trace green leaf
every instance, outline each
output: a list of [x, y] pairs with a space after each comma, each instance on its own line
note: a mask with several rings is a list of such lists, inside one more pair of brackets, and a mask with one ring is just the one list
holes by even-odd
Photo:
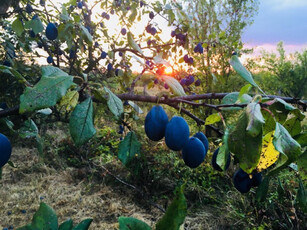
[[124, 217], [120, 216], [118, 220], [119, 222], [119, 230], [151, 230], [151, 227], [144, 222], [135, 218], [129, 217]]
[[0, 65], [0, 71], [6, 73], [7, 73], [17, 78], [15, 79], [18, 79], [18, 82], [24, 84], [24, 83], [28, 85], [30, 85], [24, 77], [17, 71], [10, 67], [4, 66], [5, 65]]
[[275, 104], [279, 104], [283, 105], [285, 109], [291, 111], [297, 109], [290, 104], [286, 102], [282, 99], [278, 98], [274, 98], [276, 99], [266, 102], [265, 104], [271, 105]]
[[133, 49], [137, 51], [141, 54], [144, 55], [143, 52], [137, 43], [134, 41], [133, 36], [131, 32], [128, 32], [127, 35], [128, 43]]
[[161, 77], [170, 88], [174, 95], [179, 96], [185, 96], [186, 94], [181, 84], [174, 78], [169, 76], [164, 75], [162, 76]]
[[19, 18], [17, 18], [17, 20], [16, 18], [12, 24], [12, 30], [19, 36], [21, 36], [22, 32], [23, 34], [24, 28], [23, 24]]
[[206, 118], [205, 123], [205, 125], [208, 125], [213, 124], [220, 121], [221, 119], [220, 115], [217, 113], [215, 113], [210, 115]]
[[293, 162], [298, 158], [301, 153], [301, 147], [298, 142], [297, 142], [293, 139], [289, 133], [281, 124], [277, 122], [276, 125], [273, 142], [275, 149], [282, 154], [279, 159], [276, 167], [275, 170], [283, 165], [286, 166]]
[[39, 17], [36, 17], [36, 18], [26, 22], [25, 24], [25, 28], [28, 29], [32, 29], [35, 34], [37, 34], [43, 31], [44, 29], [44, 27]]
[[298, 169], [299, 169], [299, 173], [304, 183], [307, 184], [307, 150], [304, 150], [306, 151], [302, 154], [300, 156], [297, 161]]
[[259, 202], [264, 201], [268, 193], [269, 185], [271, 177], [270, 176], [266, 176], [263, 180], [259, 186], [256, 190], [256, 201]]
[[84, 101], [75, 107], [75, 108], [71, 115], [69, 124], [70, 132], [72, 138], [76, 146], [80, 146], [85, 143], [95, 135], [96, 131], [96, 130], [93, 123], [93, 107], [92, 100], [90, 97]]
[[246, 112], [242, 112], [234, 127], [231, 128], [228, 141], [229, 150], [235, 155], [235, 157], [239, 162], [240, 166], [245, 172], [250, 174], [256, 167], [259, 161], [261, 153], [262, 143], [262, 132], [261, 130], [257, 136], [251, 136], [247, 131], [248, 120]]
[[124, 110], [123, 104], [120, 98], [119, 98], [110, 90], [106, 87], [104, 87], [104, 89], [109, 95], [107, 103], [110, 110], [116, 117], [118, 119], [120, 119], [122, 114], [123, 114]]
[[47, 108], [55, 105], [59, 99], [65, 95], [67, 90], [73, 83], [73, 77], [68, 75], [64, 76], [60, 76], [56, 75], [48, 76], [43, 75], [39, 82], [33, 87], [27, 87], [24, 93], [20, 97], [20, 105], [19, 112], [22, 113], [35, 111], [35, 110]]
[[301, 146], [302, 147], [306, 147], [307, 145], [307, 132], [302, 132], [304, 133], [301, 133], [295, 136], [294, 138]]
[[287, 129], [287, 130], [291, 136], [293, 136], [298, 135], [301, 131], [302, 130], [301, 125], [301, 121], [297, 118], [299, 117], [293, 117], [289, 119], [282, 125]]
[[301, 180], [299, 182], [299, 188], [297, 192], [296, 201], [298, 205], [305, 214], [307, 213], [307, 193]]
[[90, 226], [91, 222], [92, 224], [93, 219], [89, 218], [90, 219], [86, 219], [82, 221], [76, 226], [71, 230], [87, 230]]
[[46, 204], [42, 202], [40, 205], [39, 209], [34, 215], [32, 221], [32, 223], [25, 226], [21, 228], [18, 228], [18, 230], [38, 230], [42, 229], [51, 230], [58, 230], [58, 220], [55, 212], [51, 207]]
[[248, 134], [254, 137], [259, 135], [260, 132], [262, 132], [262, 127], [265, 122], [261, 112], [261, 108], [259, 104], [254, 102], [250, 103], [249, 103], [246, 108], [246, 112], [248, 120], [247, 128], [246, 129]]
[[43, 66], [42, 69], [42, 76], [47, 77], [51, 77], [66, 76], [70, 76], [67, 73], [60, 69], [56, 67], [52, 66]]
[[264, 93], [259, 87], [254, 80], [251, 73], [241, 64], [240, 60], [239, 60], [237, 55], [232, 55], [231, 60], [230, 58], [230, 63], [231, 65], [234, 69], [241, 77], [252, 85], [256, 87], [263, 93]]
[[19, 130], [19, 133], [20, 137], [25, 138], [29, 138], [36, 137], [38, 134], [38, 129], [35, 123], [32, 119], [25, 121], [22, 126]]
[[135, 103], [132, 101], [128, 101], [128, 104], [139, 114], [143, 114], [144, 113], [142, 109]]
[[219, 146], [219, 151], [217, 155], [216, 162], [219, 165], [221, 169], [225, 170], [226, 165], [228, 160], [229, 154], [230, 153], [228, 145], [229, 131], [229, 130], [227, 127], [224, 133], [223, 140], [223, 144], [220, 148]]
[[234, 92], [230, 93], [223, 97], [222, 102], [221, 100], [221, 104], [235, 104], [238, 99], [239, 93], [240, 92]]
[[127, 166], [131, 161], [134, 158], [135, 154], [140, 153], [140, 149], [141, 145], [137, 139], [136, 134], [133, 132], [129, 132], [124, 139], [119, 145], [119, 150], [118, 157], [125, 166]]
[[275, 120], [274, 119], [274, 118], [271, 113], [265, 110], [262, 110], [262, 114], [264, 118], [265, 122], [264, 126], [263, 127], [263, 135], [265, 135], [270, 132], [275, 130], [276, 124]]
[[241, 89], [238, 97], [240, 101], [240, 99], [244, 94], [246, 94], [251, 90], [252, 86], [251, 84], [246, 84], [248, 85], [243, 86]]
[[73, 220], [71, 219], [69, 219], [65, 221], [59, 226], [59, 230], [71, 230], [73, 227]]
[[162, 64], [167, 66], [171, 66], [170, 63], [163, 59], [162, 55], [164, 54], [160, 53], [154, 57], [153, 58], [154, 62], [157, 64]]
[[79, 25], [81, 29], [81, 33], [84, 40], [90, 45], [91, 45], [93, 41], [92, 36], [89, 32], [87, 28], [80, 24], [81, 25]]
[[[229, 104], [241, 104], [250, 103], [248, 102], [252, 101], [252, 97], [246, 94], [242, 95], [241, 98], [244, 101], [240, 101], [239, 98], [239, 92], [233, 92], [228, 94], [222, 99], [221, 103], [222, 105]], [[239, 107], [234, 107], [236, 106], [232, 107], [222, 108], [222, 110], [240, 110], [243, 108]]]
[[107, 98], [106, 97], [105, 98], [103, 94], [100, 90], [94, 89], [92, 91], [93, 96], [94, 94], [95, 99], [102, 103], [106, 103], [107, 102]]
[[177, 189], [175, 198], [167, 209], [166, 212], [162, 218], [163, 219], [160, 219], [156, 225], [156, 230], [179, 230], [180, 227], [183, 223], [187, 214], [187, 206], [186, 199], [184, 195], [184, 184]]

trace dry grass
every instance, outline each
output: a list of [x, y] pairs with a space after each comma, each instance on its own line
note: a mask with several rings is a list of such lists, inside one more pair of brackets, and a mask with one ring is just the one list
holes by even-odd
[[[85, 181], [76, 182], [73, 176], [76, 169], [68, 168], [65, 170], [58, 171], [43, 164], [39, 160], [34, 149], [15, 147], [11, 159], [19, 168], [13, 168], [6, 165], [3, 169], [3, 178], [0, 182], [0, 220], [0, 229], [10, 226], [19, 227], [30, 222], [34, 213], [38, 208], [41, 199], [50, 206], [54, 208], [59, 218], [60, 223], [68, 218], [72, 218], [76, 224], [85, 218], [90, 217], [94, 219], [90, 229], [118, 229], [117, 218], [122, 215], [136, 217], [152, 225], [150, 214], [145, 214], [148, 212], [130, 201], [133, 200], [129, 194], [123, 194], [104, 184], [96, 184], [94, 193], [87, 193], [87, 185]], [[20, 210], [26, 210], [25, 214]], [[9, 216], [8, 212], [13, 212]]]
[[[2, 181], [0, 179], [0, 229], [11, 226], [15, 228], [20, 227], [31, 222], [33, 214], [37, 211], [41, 200], [51, 206], [56, 212], [60, 223], [71, 217], [75, 224], [86, 218], [93, 218], [93, 222], [90, 229], [107, 230], [118, 229], [118, 216], [124, 216], [135, 217], [153, 226], [163, 214], [161, 211], [153, 207], [149, 207], [148, 203], [140, 198], [134, 190], [122, 184], [110, 183], [110, 179], [115, 180], [114, 178], [102, 179], [98, 183], [87, 179], [87, 172], [82, 172], [83, 169], [58, 167], [56, 163], [48, 165], [42, 162], [38, 157], [36, 148], [20, 147], [15, 145], [11, 159], [18, 168], [13, 168], [7, 165], [3, 169]], [[226, 229], [232, 224], [229, 222], [236, 222], [237, 220], [230, 221], [227, 217], [231, 211], [223, 207], [217, 208], [209, 207], [203, 207], [199, 213], [189, 212], [184, 225], [184, 229], [189, 230], [216, 229]], [[59, 130], [52, 130], [48, 135], [53, 137], [53, 144], [57, 145], [67, 135]], [[159, 206], [164, 206], [165, 199], [158, 199]], [[49, 155], [48, 160], [57, 154], [53, 152], [45, 152]], [[115, 171], [115, 175], [126, 173]], [[188, 201], [190, 207], [194, 205]], [[21, 212], [26, 209], [26, 213]], [[7, 212], [11, 212], [10, 216]]]

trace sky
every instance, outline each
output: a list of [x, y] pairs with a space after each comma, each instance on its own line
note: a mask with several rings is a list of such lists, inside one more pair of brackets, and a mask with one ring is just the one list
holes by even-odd
[[[242, 55], [243, 62], [247, 58], [260, 55], [263, 50], [271, 52], [276, 51], [276, 46], [279, 41], [283, 41], [286, 54], [292, 53], [296, 51], [302, 51], [303, 49], [307, 49], [307, 0], [259, 0], [260, 2], [258, 14], [254, 18], [254, 23], [244, 31], [242, 38], [246, 48], [254, 48], [254, 53], [251, 55]], [[170, 37], [170, 28], [163, 29], [164, 19], [157, 17], [155, 19], [162, 29], [160, 36], [163, 40], [168, 40]], [[114, 16], [112, 16], [112, 20], [106, 21], [105, 26], [112, 29], [111, 31], [118, 34], [121, 28], [118, 25], [118, 19]], [[143, 31], [149, 18], [145, 17], [133, 30], [135, 36], [143, 32]], [[101, 14], [102, 10], [98, 7], [94, 9], [94, 13], [98, 13]], [[54, 3], [59, 5], [64, 0], [53, 0]], [[91, 5], [91, 0], [88, 0], [89, 4]], [[153, 0], [146, 0], [149, 2]]]
[[276, 49], [276, 45], [279, 41], [283, 41], [285, 48], [288, 53], [296, 51], [300, 51], [307, 48], [307, 0], [260, 0], [258, 15], [254, 17], [254, 22], [243, 34], [243, 41], [247, 47], [256, 47], [255, 51], [256, 55], [261, 49], [272, 51]]

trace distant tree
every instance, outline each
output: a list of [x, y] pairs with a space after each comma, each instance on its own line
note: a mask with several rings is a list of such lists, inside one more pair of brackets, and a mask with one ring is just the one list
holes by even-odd
[[[212, 92], [212, 82], [217, 80], [226, 83], [231, 71], [229, 60], [233, 52], [244, 52], [241, 37], [244, 30], [248, 25], [252, 24], [254, 15], [257, 13], [259, 1], [255, 0], [242, 0], [238, 1], [230, 0], [218, 0], [214, 1], [210, 0], [197, 0], [193, 1], [183, 0], [178, 3], [178, 1], [172, 1], [172, 4], [184, 10], [176, 11], [176, 19], [179, 25], [176, 31], [181, 31], [185, 33], [189, 42], [186, 46], [188, 51], [194, 57], [194, 65], [199, 72], [200, 77], [205, 80], [204, 84], [207, 92]], [[203, 52], [198, 52], [197, 46], [200, 42]]]
[[301, 53], [297, 52], [293, 54], [286, 56], [284, 47], [283, 42], [279, 42], [277, 46], [277, 54], [273, 53], [264, 52], [262, 59], [264, 60], [264, 65], [262, 65], [262, 68], [269, 71], [269, 73], [265, 74], [263, 80], [266, 86], [272, 93], [276, 92], [286, 96], [297, 98], [307, 98], [307, 50], [305, 50]]

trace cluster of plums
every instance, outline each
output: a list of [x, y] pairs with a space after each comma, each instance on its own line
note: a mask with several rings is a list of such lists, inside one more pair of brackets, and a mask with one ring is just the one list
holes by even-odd
[[[262, 173], [256, 173], [248, 174], [240, 168], [234, 173], [232, 180], [233, 178], [233, 183], [235, 187], [238, 191], [242, 193], [246, 193], [249, 192], [252, 187], [256, 187], [260, 185], [262, 181]], [[217, 156], [219, 151], [218, 147], [213, 154], [212, 159], [212, 166], [215, 170], [219, 171], [223, 171], [221, 167], [217, 164]], [[229, 168], [231, 160], [231, 155], [232, 154], [228, 153], [228, 157], [226, 162], [225, 171]]]
[[11, 144], [8, 138], [4, 135], [0, 133], [0, 168], [2, 168], [9, 160], [11, 155], [12, 149]]
[[178, 41], [179, 39], [179, 45], [182, 45], [183, 46], [187, 40], [187, 35], [179, 32], [180, 33], [176, 33], [176, 31], [174, 30], [172, 31], [171, 32], [171, 37], [175, 37]]
[[194, 83], [195, 80], [195, 86], [200, 86], [201, 83], [200, 79], [197, 79], [196, 82], [193, 75], [189, 75], [187, 76], [186, 77], [181, 79], [180, 82], [181, 85], [184, 86], [189, 86]]
[[150, 24], [148, 25], [147, 25], [145, 29], [147, 33], [149, 33], [154, 36], [157, 32], [157, 29]]
[[185, 63], [190, 64], [192, 65], [194, 62], [193, 58], [188, 56], [187, 53], [186, 56], [185, 54], [183, 58]]
[[169, 121], [166, 113], [160, 105], [155, 105], [157, 106], [153, 106], [146, 116], [145, 121], [145, 132], [148, 138], [154, 141], [158, 141], [165, 137], [165, 142], [168, 148], [175, 151], [179, 151], [182, 150], [182, 156], [184, 161], [186, 165], [192, 168], [198, 167], [204, 160], [208, 150], [208, 140], [205, 135], [201, 132], [196, 133], [193, 137], [189, 137], [190, 133], [189, 127], [185, 119], [179, 116], [175, 116]]
[[248, 174], [240, 168], [240, 169], [237, 170], [233, 176], [233, 183], [236, 189], [242, 193], [246, 193], [249, 192], [252, 187], [256, 187], [260, 185], [262, 181], [262, 174], [261, 172], [257, 173], [253, 173], [250, 175]]
[[[182, 151], [182, 157], [186, 165], [191, 168], [196, 168], [203, 162], [209, 148], [209, 143], [207, 137], [201, 132], [196, 133], [193, 137], [189, 137], [190, 133], [189, 127], [185, 119], [179, 116], [175, 116], [169, 121], [167, 114], [160, 105], [156, 105], [147, 113], [145, 120], [145, 132], [148, 138], [153, 141], [159, 141], [165, 137], [165, 142], [168, 148], [175, 151]], [[246, 193], [253, 187], [259, 186], [262, 180], [262, 173], [253, 173], [250, 175], [245, 172], [241, 169], [238, 169], [233, 176], [233, 184], [238, 191], [242, 193]], [[212, 165], [215, 170], [219, 171], [223, 171], [221, 167], [217, 163], [217, 156], [219, 151], [218, 147], [214, 152], [212, 158]], [[231, 160], [231, 155], [229, 151], [226, 163], [225, 170], [228, 170]]]

